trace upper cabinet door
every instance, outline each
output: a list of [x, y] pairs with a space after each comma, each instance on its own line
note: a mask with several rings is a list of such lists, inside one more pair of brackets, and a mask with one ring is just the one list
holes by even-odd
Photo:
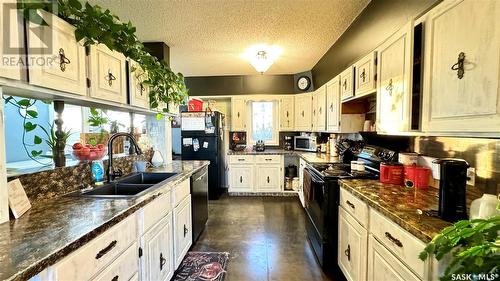
[[85, 50], [82, 44], [77, 42], [74, 35], [75, 28], [68, 23], [54, 15], [44, 11], [39, 11], [39, 13], [49, 25], [47, 26], [38, 26], [29, 21], [28, 36], [28, 57], [52, 57], [56, 60], [46, 60], [43, 65], [33, 65], [29, 67], [29, 83], [35, 85], [80, 95], [86, 95], [87, 91]]
[[90, 58], [91, 88], [89, 96], [109, 101], [121, 103], [126, 103], [127, 88], [126, 85], [126, 59], [122, 54], [108, 49], [105, 45], [99, 44], [99, 45], [91, 47]]
[[500, 124], [500, 1], [496, 0], [475, 1], [468, 0], [442, 3], [430, 12], [425, 20], [426, 29], [425, 35], [423, 125], [423, 130], [433, 132], [493, 132], [498, 136]]
[[295, 96], [295, 126], [296, 130], [300, 130], [309, 131], [312, 129], [312, 96], [311, 92], [306, 94], [300, 94]]
[[377, 55], [377, 131], [386, 132], [401, 132], [408, 131], [409, 127], [411, 102], [411, 94], [412, 40], [413, 23], [410, 22], [390, 37], [378, 48]]
[[[0, 23], [0, 38], [3, 40], [0, 44], [0, 54], [3, 59], [8, 59], [14, 62], [18, 62], [24, 51], [24, 35], [22, 25], [22, 17], [16, 8], [16, 3], [13, 1], [0, 0], [0, 13], [3, 22], [4, 20], [5, 13], [10, 12], [8, 16], [8, 26], [1, 22]], [[20, 64], [14, 65], [7, 65], [0, 64], [0, 77], [3, 77], [17, 80], [21, 80], [21, 69]], [[7, 44], [11, 47], [11, 51], [4, 48]]]
[[355, 70], [355, 97], [362, 96], [372, 93], [376, 92], [376, 52], [372, 52], [354, 64]]
[[340, 81], [341, 83], [340, 87], [341, 91], [341, 99], [344, 100], [348, 99], [354, 96], [354, 90], [353, 85], [354, 77], [354, 69], [351, 65], [350, 67], [343, 71], [340, 75]]
[[231, 101], [231, 130], [234, 131], [246, 131], [246, 100], [243, 98], [232, 98]]
[[341, 105], [340, 100], [340, 78], [341, 77], [337, 76], [326, 84], [326, 93], [327, 99], [326, 97], [327, 113], [327, 131], [335, 132], [339, 130]]
[[294, 98], [293, 94], [288, 96], [284, 96], [280, 98], [280, 130], [283, 131], [293, 131], [294, 129]]
[[326, 85], [324, 85], [318, 89], [314, 94], [314, 102], [315, 118], [313, 121], [313, 126], [315, 131], [325, 131], [326, 129]]
[[147, 75], [144, 70], [140, 67], [138, 63], [134, 61], [129, 61], [129, 86], [130, 104], [136, 106], [144, 108], [149, 108], [149, 88], [141, 83], [147, 79]]

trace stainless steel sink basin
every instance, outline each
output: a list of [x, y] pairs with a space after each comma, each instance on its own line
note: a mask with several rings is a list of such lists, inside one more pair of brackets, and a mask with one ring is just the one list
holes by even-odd
[[115, 182], [107, 183], [88, 191], [80, 192], [74, 195], [89, 197], [110, 198], [130, 198], [138, 196], [147, 191], [151, 188], [157, 186], [161, 183], [178, 174], [176, 173], [136, 173], [123, 177]]

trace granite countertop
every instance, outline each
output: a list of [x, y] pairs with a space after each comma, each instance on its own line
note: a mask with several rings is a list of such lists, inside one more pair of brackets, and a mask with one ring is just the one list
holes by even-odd
[[166, 184], [158, 188], [154, 188], [140, 197], [124, 199], [89, 198], [77, 196], [65, 196], [41, 202], [35, 202], [30, 210], [19, 219], [0, 224], [0, 280], [26, 280], [40, 272], [47, 267], [55, 263], [136, 211], [164, 192], [168, 192], [174, 186], [209, 164], [209, 161], [173, 161], [173, 163], [160, 168], [151, 169], [152, 172], [174, 172], [179, 174], [175, 176]]
[[300, 157], [309, 163], [336, 163], [341, 162], [339, 157], [330, 156], [330, 154], [322, 153], [310, 152], [289, 150], [279, 149], [267, 149], [263, 152], [255, 151], [237, 151], [229, 150], [227, 154], [230, 155], [283, 155], [296, 156]]
[[[340, 185], [373, 208], [421, 240], [426, 243], [430, 242], [434, 236], [444, 228], [452, 224], [439, 218], [426, 215], [425, 210], [438, 210], [438, 189], [433, 187], [426, 189], [420, 189], [408, 188], [403, 186], [381, 183], [377, 180], [359, 179], [346, 179], [340, 181]], [[481, 196], [475, 192], [468, 190], [467, 195], [467, 201], [469, 202]], [[419, 215], [418, 210], [424, 212]]]

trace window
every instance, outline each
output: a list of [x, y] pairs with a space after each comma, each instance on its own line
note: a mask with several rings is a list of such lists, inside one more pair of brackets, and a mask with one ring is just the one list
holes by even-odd
[[250, 133], [250, 138], [253, 143], [257, 142], [259, 140], [263, 140], [266, 144], [273, 145], [278, 145], [278, 126], [277, 103], [272, 101], [255, 101], [251, 103], [251, 123], [252, 125]]

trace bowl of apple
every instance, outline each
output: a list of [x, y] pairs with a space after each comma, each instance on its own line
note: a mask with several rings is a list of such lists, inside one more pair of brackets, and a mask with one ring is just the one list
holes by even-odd
[[107, 153], [107, 149], [105, 145], [103, 144], [98, 144], [95, 146], [88, 144], [84, 145], [81, 143], [76, 143], [71, 147], [73, 148], [73, 152], [72, 153], [75, 158], [81, 161], [90, 161], [99, 160], [103, 158]]

